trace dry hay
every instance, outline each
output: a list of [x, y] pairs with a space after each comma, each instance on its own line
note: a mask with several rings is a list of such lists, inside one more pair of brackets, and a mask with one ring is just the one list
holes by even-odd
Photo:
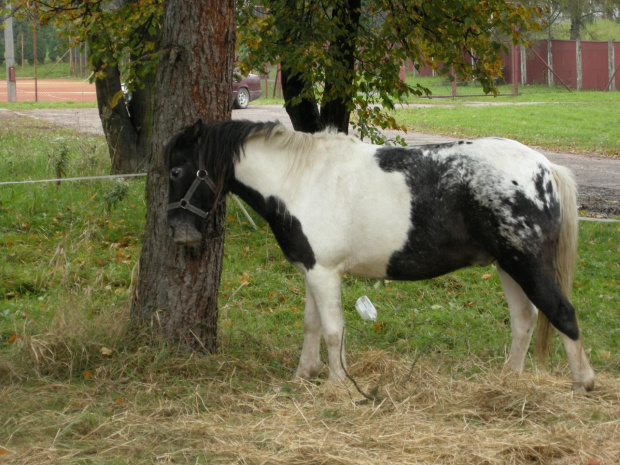
[[[348, 383], [285, 382], [280, 378], [263, 379], [254, 385], [243, 364], [222, 355], [215, 357], [217, 370], [205, 373], [186, 371], [183, 384], [155, 376], [136, 382], [128, 378], [114, 379], [114, 373], [101, 373], [88, 391], [68, 383], [41, 383], [31, 388], [8, 384], [1, 391], [3, 414], [13, 410], [15, 417], [2, 421], [2, 428], [13, 433], [0, 439], [5, 452], [0, 462], [25, 464], [82, 463], [156, 463], [325, 464], [558, 464], [620, 464], [620, 381], [602, 373], [595, 391], [587, 395], [571, 393], [568, 374], [525, 373], [521, 376], [503, 372], [499, 363], [473, 365], [473, 361], [451, 370], [429, 356], [419, 360], [410, 374], [411, 362], [377, 350], [359, 355], [349, 369], [362, 389], [381, 400], [368, 402]], [[39, 408], [23, 408], [34, 399]], [[187, 370], [192, 361], [179, 361]]]

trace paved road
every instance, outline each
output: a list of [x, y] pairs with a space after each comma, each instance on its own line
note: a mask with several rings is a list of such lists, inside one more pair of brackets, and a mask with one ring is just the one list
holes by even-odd
[[[594, 156], [588, 156], [551, 152], [538, 149], [543, 153], [553, 162], [570, 168], [575, 174], [579, 187], [579, 201], [582, 209], [609, 214], [620, 215], [620, 160]], [[101, 124], [98, 115], [97, 109], [87, 109], [55, 110], [33, 110], [17, 112], [19, 114], [57, 123], [79, 130], [98, 134], [102, 134]], [[233, 110], [233, 119], [246, 119], [254, 121], [271, 121], [278, 120], [287, 127], [292, 128], [290, 120], [285, 110], [280, 105], [251, 105], [247, 110]], [[392, 131], [385, 134], [392, 139], [397, 135], [401, 135], [409, 145], [446, 142], [457, 140], [451, 137], [413, 132], [403, 133]]]

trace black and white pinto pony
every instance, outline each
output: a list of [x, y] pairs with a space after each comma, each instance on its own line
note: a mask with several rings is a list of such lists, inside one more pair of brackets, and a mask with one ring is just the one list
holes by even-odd
[[366, 144], [353, 137], [326, 131], [313, 135], [286, 130], [281, 124], [233, 121], [205, 124], [199, 121], [175, 135], [166, 148], [169, 173], [168, 225], [175, 244], [191, 246], [201, 241], [209, 213], [229, 191], [238, 195], [268, 222], [286, 258], [306, 276], [305, 337], [296, 376], [310, 378], [321, 369], [319, 352], [321, 332], [328, 348], [329, 379], [343, 379], [343, 318], [341, 306], [341, 276], [345, 273], [396, 280], [419, 280], [435, 277], [466, 266], [496, 263], [510, 311], [513, 339], [507, 363], [514, 371], [521, 372], [539, 310], [560, 333], [573, 377], [573, 389], [592, 390], [595, 378], [581, 342], [574, 308], [569, 300], [577, 249], [576, 186], [568, 169], [550, 163], [543, 155], [510, 139], [490, 138], [402, 148]]

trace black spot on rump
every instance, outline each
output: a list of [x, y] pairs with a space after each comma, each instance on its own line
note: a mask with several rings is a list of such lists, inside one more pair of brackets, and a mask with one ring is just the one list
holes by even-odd
[[[546, 196], [547, 192], [549, 192], [548, 187], [546, 182], [545, 184], [545, 174], [549, 172], [546, 168], [539, 164], [538, 170], [534, 176], [533, 180], [536, 190], [539, 199], [544, 200]], [[547, 181], [550, 182], [550, 180]]]
[[552, 196], [554, 191], [554, 188], [550, 178], [546, 185], [546, 191], [549, 196]]

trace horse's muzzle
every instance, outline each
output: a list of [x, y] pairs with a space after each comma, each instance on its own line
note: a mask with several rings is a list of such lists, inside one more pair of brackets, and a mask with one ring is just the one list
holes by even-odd
[[198, 244], [202, 239], [202, 235], [197, 229], [192, 226], [184, 225], [172, 225], [168, 228], [172, 239], [175, 244], [181, 246], [192, 246]]

